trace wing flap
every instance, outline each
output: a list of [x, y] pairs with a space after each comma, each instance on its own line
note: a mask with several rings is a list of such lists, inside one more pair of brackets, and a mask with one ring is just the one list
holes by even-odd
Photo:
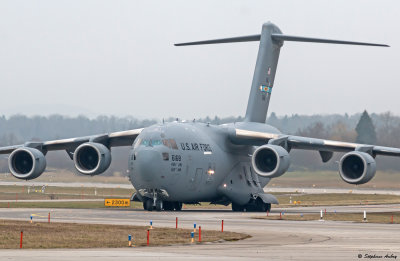
[[105, 134], [89, 136], [73, 138], [54, 140], [42, 142], [26, 143], [23, 145], [19, 145], [4, 147], [0, 147], [0, 154], [8, 154], [17, 149], [24, 146], [29, 147], [34, 147], [39, 149], [45, 152], [50, 151], [61, 150], [72, 151], [81, 144], [87, 142], [98, 142], [103, 144], [108, 147], [125, 146], [131, 146], [136, 138], [140, 133], [144, 129], [134, 129], [131, 130], [116, 132]]
[[2, 147], [0, 149], [0, 154], [9, 154], [16, 149], [21, 148], [19, 147], [23, 147], [23, 145], [14, 145], [16, 146], [12, 146]]
[[231, 132], [230, 137], [231, 141], [236, 144], [251, 145], [257, 146], [261, 144], [267, 144], [270, 139], [277, 139], [284, 136], [287, 137], [287, 144], [290, 149], [315, 150], [323, 152], [324, 156], [320, 156], [325, 160], [330, 157], [330, 152], [347, 152], [357, 150], [362, 151], [366, 148], [375, 155], [394, 156], [400, 156], [400, 149], [398, 148], [378, 146], [354, 143], [330, 140], [319, 139], [306, 137], [279, 134], [247, 130], [239, 129], [235, 129], [235, 131]]
[[88, 142], [90, 139], [90, 137], [77, 137], [79, 138], [75, 138], [65, 139], [55, 140], [43, 142], [42, 147], [44, 149], [48, 151], [63, 150], [65, 150], [77, 147], [78, 146], [83, 143]]

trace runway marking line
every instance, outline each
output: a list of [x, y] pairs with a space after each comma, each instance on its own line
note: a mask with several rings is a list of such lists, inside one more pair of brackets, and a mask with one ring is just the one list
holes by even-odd
[[48, 218], [48, 214], [47, 212], [45, 216], [41, 216], [45, 214], [40, 213], [36, 213], [38, 214], [30, 214], [33, 216], [45, 218]]

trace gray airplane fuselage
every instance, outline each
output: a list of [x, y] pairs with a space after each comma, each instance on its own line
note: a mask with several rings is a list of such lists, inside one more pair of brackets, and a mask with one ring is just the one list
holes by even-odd
[[262, 188], [269, 182], [269, 178], [258, 176], [251, 168], [251, 155], [254, 150], [254, 146], [234, 145], [228, 140], [229, 128], [235, 126], [260, 131], [267, 131], [271, 133], [280, 133], [277, 129], [269, 125], [257, 123], [242, 123], [226, 124], [218, 126], [204, 123], [184, 122], [173, 122], [169, 123], [158, 124], [144, 129], [137, 138], [132, 147], [129, 160], [129, 174], [130, 180], [137, 191], [150, 191], [154, 190], [166, 192], [163, 200], [185, 202], [197, 202], [204, 201], [213, 202], [228, 194], [232, 186], [240, 190], [248, 197], [243, 197], [246, 201], [258, 183]]

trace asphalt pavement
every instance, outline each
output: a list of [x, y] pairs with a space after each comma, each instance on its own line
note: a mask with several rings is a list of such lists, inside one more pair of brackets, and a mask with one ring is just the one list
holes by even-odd
[[[179, 226], [185, 228], [192, 228], [194, 223], [201, 225], [203, 230], [212, 229], [217, 230], [221, 229], [221, 220], [224, 220], [224, 230], [247, 233], [251, 238], [235, 242], [225, 242], [206, 244], [182, 245], [158, 247], [147, 247], [112, 249], [105, 248], [99, 249], [77, 249], [25, 250], [0, 250], [0, 260], [28, 260], [32, 261], [63, 260], [85, 261], [120, 260], [203, 260], [207, 259], [212, 260], [350, 260], [371, 259], [375, 256], [374, 260], [400, 258], [400, 225], [323, 221], [303, 221], [261, 220], [251, 218], [265, 213], [239, 213], [226, 210], [196, 210], [186, 209], [180, 212], [151, 212], [140, 210], [106, 209], [15, 209], [2, 208], [0, 212], [0, 219], [29, 220], [30, 214], [35, 214], [36, 220], [47, 221], [47, 212], [51, 212], [52, 222], [67, 222], [111, 224], [148, 225], [151, 219], [154, 226], [175, 227], [175, 217], [179, 218]], [[368, 211], [399, 210], [400, 205], [380, 205], [378, 206], [350, 206], [326, 207], [328, 211], [348, 212], [361, 211], [366, 207], [370, 207]], [[302, 212], [317, 212], [325, 207], [301, 208], [274, 209], [270, 215], [278, 215], [283, 210], [288, 214]]]

